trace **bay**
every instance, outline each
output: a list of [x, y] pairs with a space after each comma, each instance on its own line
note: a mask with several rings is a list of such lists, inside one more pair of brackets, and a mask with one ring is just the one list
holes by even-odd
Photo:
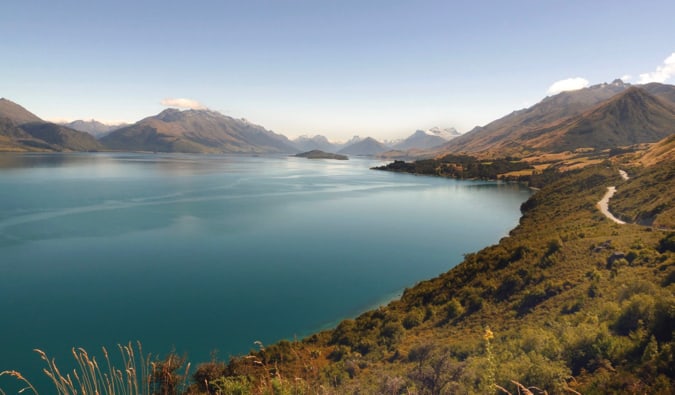
[[518, 223], [520, 205], [531, 193], [518, 184], [441, 179], [368, 170], [381, 162], [365, 159], [342, 161], [318, 160], [278, 156], [266, 157], [88, 153], [64, 154], [0, 154], [0, 370], [15, 369], [39, 383], [43, 363], [32, 350], [39, 347], [68, 367], [71, 347], [83, 347], [98, 355], [101, 347], [141, 340], [145, 351], [164, 356], [173, 349], [194, 363], [208, 361], [214, 349], [222, 359], [254, 349], [254, 340], [267, 344], [282, 339], [299, 338], [387, 302], [415, 283], [446, 271], [460, 262], [463, 255], [496, 242]]

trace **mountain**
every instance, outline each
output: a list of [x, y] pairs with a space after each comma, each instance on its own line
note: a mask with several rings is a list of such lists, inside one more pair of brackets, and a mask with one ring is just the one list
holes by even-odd
[[85, 132], [90, 134], [97, 138], [100, 138], [115, 130], [128, 125], [126, 124], [120, 124], [108, 125], [92, 119], [88, 121], [80, 120], [73, 121], [68, 123], [63, 123], [62, 125], [78, 131]]
[[525, 155], [529, 153], [541, 151], [558, 151], [589, 147], [598, 149], [611, 148], [615, 144], [631, 144], [635, 142], [652, 142], [674, 131], [667, 126], [672, 122], [671, 114], [675, 104], [667, 98], [675, 96], [672, 87], [659, 84], [642, 87], [634, 87], [617, 80], [610, 84], [601, 84], [575, 91], [565, 92], [544, 99], [539, 103], [527, 109], [514, 112], [483, 127], [478, 127], [450, 141], [437, 149], [437, 153], [490, 153], [502, 156], [509, 155]]
[[348, 145], [341, 149], [338, 153], [343, 154], [359, 156], [373, 156], [390, 150], [391, 149], [387, 146], [370, 137], [364, 139]]
[[114, 131], [99, 140], [107, 147], [114, 150], [201, 153], [295, 153], [299, 150], [284, 136], [269, 131], [262, 127], [240, 119], [235, 119], [211, 110], [187, 110], [167, 109], [157, 115], [146, 118], [134, 124]]
[[546, 129], [533, 133], [528, 133], [522, 136], [531, 146], [551, 152], [569, 151], [579, 148], [586, 148], [605, 149], [647, 142], [655, 142], [675, 133], [675, 108], [662, 101], [641, 88], [633, 87], [619, 94], [593, 109], [579, 116], [574, 117], [551, 129]]
[[293, 144], [302, 151], [306, 151], [319, 150], [329, 152], [337, 151], [340, 147], [340, 145], [332, 143], [324, 136], [320, 135], [316, 135], [311, 137], [307, 136], [301, 136], [291, 141]]
[[36, 122], [44, 122], [44, 121], [21, 106], [11, 101], [4, 98], [0, 98], [0, 117], [11, 122], [15, 125], [19, 125], [27, 123]]
[[403, 151], [416, 148], [419, 149], [425, 149], [434, 147], [445, 143], [449, 141], [436, 135], [431, 135], [426, 132], [422, 130], [417, 130], [416, 132], [404, 140], [393, 146], [394, 149]]
[[452, 139], [461, 135], [454, 127], [446, 128], [433, 127], [427, 130], [426, 129], [426, 133], [430, 135], [434, 135], [442, 138], [448, 141]]
[[0, 150], [5, 151], [93, 151], [102, 149], [101, 145], [90, 135], [64, 126], [44, 121], [21, 106], [2, 97], [0, 101]]
[[356, 143], [360, 142], [364, 140], [365, 139], [357, 135], [356, 135], [344, 142], [337, 143], [340, 149], [347, 147]]
[[441, 145], [454, 138], [460, 135], [454, 128], [442, 129], [436, 127], [428, 130], [418, 130], [413, 134], [404, 140], [394, 145], [393, 148], [396, 150], [406, 151], [412, 149], [427, 149]]
[[675, 86], [666, 84], [656, 83], [651, 83], [639, 86], [651, 94], [661, 99], [666, 102], [673, 104], [675, 107]]

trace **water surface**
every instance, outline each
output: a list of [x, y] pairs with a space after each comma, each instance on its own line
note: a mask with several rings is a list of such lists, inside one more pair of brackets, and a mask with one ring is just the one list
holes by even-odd
[[530, 194], [525, 188], [512, 184], [448, 180], [368, 170], [379, 162], [360, 159], [337, 161], [282, 157], [210, 156], [121, 154], [0, 154], [0, 371], [14, 368], [34, 377], [43, 365], [31, 349], [39, 347], [65, 364], [69, 363], [71, 346], [83, 346], [97, 354], [100, 347], [141, 339], [146, 351], [164, 355], [173, 348], [195, 362], [206, 361], [215, 348], [221, 358], [249, 351], [257, 339], [266, 344], [284, 338], [301, 337], [386, 301], [419, 281], [440, 274], [460, 262], [462, 255], [496, 242], [518, 223], [520, 205]]

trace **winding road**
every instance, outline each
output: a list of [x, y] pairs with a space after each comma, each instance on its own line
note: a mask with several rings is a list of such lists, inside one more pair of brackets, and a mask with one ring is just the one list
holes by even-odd
[[[602, 198], [597, 204], [597, 206], [601, 213], [614, 222], [618, 224], [625, 224], [627, 223], [615, 217], [609, 210], [609, 201], [616, 192], [616, 186], [609, 186], [605, 194]], [[619, 170], [619, 174], [624, 181], [628, 180], [629, 178], [628, 174], [623, 170]]]

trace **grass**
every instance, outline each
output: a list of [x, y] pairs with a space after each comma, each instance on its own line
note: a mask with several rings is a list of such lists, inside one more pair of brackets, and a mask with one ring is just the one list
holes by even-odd
[[[38, 349], [34, 350], [47, 365], [42, 371], [51, 381], [58, 395], [92, 394], [103, 395], [151, 395], [157, 385], [162, 386], [163, 369], [167, 363], [171, 365], [171, 358], [176, 358], [173, 354], [164, 362], [153, 361], [150, 354], [144, 355], [141, 343], [137, 342], [135, 347], [131, 342], [126, 345], [118, 345], [121, 363], [120, 367], [115, 366], [106, 348], [102, 347], [104, 363], [100, 364], [96, 356], [91, 356], [84, 348], [72, 348], [72, 354], [77, 366], [72, 372], [61, 373], [54, 358], [49, 358], [46, 353]], [[19, 390], [20, 394], [31, 390], [34, 394], [39, 395], [38, 391], [29, 380], [17, 371], [2, 371], [0, 376], [9, 376], [23, 383], [25, 387]], [[6, 394], [0, 387], [0, 395]], [[187, 376], [188, 364], [185, 376]]]

